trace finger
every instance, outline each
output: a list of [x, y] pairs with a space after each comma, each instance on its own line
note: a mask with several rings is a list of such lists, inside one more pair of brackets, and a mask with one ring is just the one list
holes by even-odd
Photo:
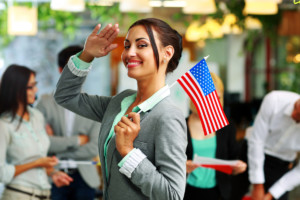
[[104, 37], [108, 31], [113, 27], [111, 26], [113, 25], [109, 24], [101, 31], [100, 32], [98, 35], [100, 37]]
[[119, 28], [118, 28], [117, 24], [112, 28], [114, 29], [112, 29], [107, 33], [105, 37], [106, 37], [109, 42], [115, 41], [114, 40], [117, 36], [119, 32]]
[[127, 125], [121, 121], [120, 122], [119, 121], [117, 125], [122, 128], [127, 128]]
[[116, 24], [110, 28], [103, 37], [107, 39], [108, 40], [116, 31], [118, 29], [118, 25]]
[[120, 126], [116, 125], [115, 124], [114, 131], [115, 133], [119, 133], [120, 132], [122, 128]]
[[118, 47], [118, 44], [112, 44], [107, 47], [106, 48], [107, 53], [108, 53]]
[[130, 120], [129, 116], [127, 117], [124, 116], [122, 117], [120, 122], [124, 123], [126, 126], [130, 126], [130, 127], [134, 126], [134, 123]]
[[101, 24], [97, 24], [92, 32], [93, 35], [96, 35], [100, 29], [101, 28]]
[[134, 123], [139, 125], [140, 123], [140, 114], [132, 112], [128, 114], [128, 117], [133, 119], [132, 120]]

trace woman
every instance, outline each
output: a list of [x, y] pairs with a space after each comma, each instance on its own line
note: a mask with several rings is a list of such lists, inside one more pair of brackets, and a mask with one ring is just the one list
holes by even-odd
[[53, 167], [59, 162], [55, 157], [47, 157], [47, 153], [49, 146], [49, 140], [44, 129], [44, 123], [42, 114], [35, 109], [28, 106], [34, 103], [37, 90], [35, 78], [35, 72], [23, 66], [12, 65], [7, 68], [2, 77], [0, 88], [0, 125], [1, 129], [0, 136], [0, 182], [6, 183], [6, 188], [3, 193], [2, 200], [50, 199], [50, 186], [47, 175], [51, 175], [53, 182], [59, 186], [68, 184], [71, 180], [67, 175], [61, 172], [56, 172]]
[[[186, 190], [184, 199], [188, 200], [199, 199], [199, 198], [213, 200], [226, 199], [230, 199], [230, 188], [231, 190], [230, 176], [221, 172], [206, 168], [199, 167], [199, 165], [192, 162], [194, 155], [221, 159], [228, 160], [236, 159], [238, 152], [235, 137], [235, 129], [231, 124], [205, 137], [204, 134], [199, 116], [193, 102], [190, 106], [192, 112], [186, 120], [187, 122], [187, 135], [188, 139], [187, 154], [188, 159], [186, 164], [188, 176]], [[223, 102], [224, 88], [221, 79], [213, 73], [211, 73], [212, 79], [216, 88], [219, 99], [223, 106]], [[246, 169], [246, 163], [239, 161], [233, 168], [233, 174], [238, 174], [244, 172]]]
[[124, 50], [122, 54], [123, 63], [128, 70], [128, 76], [137, 80], [137, 91], [127, 90], [113, 97], [90, 96], [79, 92], [89, 70], [89, 63], [96, 57], [101, 57], [106, 55], [117, 46], [112, 43], [119, 31], [118, 25], [108, 25], [97, 35], [101, 25], [97, 25], [87, 40], [83, 52], [72, 57], [63, 72], [58, 83], [55, 95], [56, 101], [63, 106], [85, 117], [102, 122], [99, 138], [99, 152], [102, 168], [104, 183], [104, 199], [132, 199], [136, 200], [143, 199], [183, 199], [185, 184], [185, 167], [186, 157], [185, 153], [186, 143], [186, 127], [184, 118], [181, 112], [169, 102], [169, 87], [165, 85], [165, 77], [167, 72], [172, 72], [177, 66], [181, 56], [182, 48], [181, 36], [165, 22], [154, 18], [140, 20], [131, 25], [124, 42]]

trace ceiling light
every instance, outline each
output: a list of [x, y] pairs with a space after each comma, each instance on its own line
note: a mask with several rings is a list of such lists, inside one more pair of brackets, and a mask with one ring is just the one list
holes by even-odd
[[162, 1], [158, 0], [160, 1], [156, 0], [154, 1], [149, 1], [150, 6], [153, 7], [162, 7], [163, 3], [162, 5]]
[[73, 12], [81, 12], [85, 10], [85, 1], [83, 0], [51, 0], [50, 6], [52, 10], [66, 11]]
[[185, 7], [186, 5], [186, 1], [180, 0], [175, 0], [171, 1], [163, 1], [163, 6], [166, 7]]
[[214, 13], [216, 12], [216, 8], [215, 1], [213, 0], [186, 0], [186, 5], [183, 9], [183, 12], [187, 14], [209, 14]]
[[277, 13], [278, 11], [278, 6], [276, 2], [272, 2], [271, 0], [264, 0], [266, 1], [261, 0], [257, 0], [257, 1], [252, 0], [250, 1], [246, 1], [245, 3], [245, 7], [243, 11], [245, 14], [262, 15], [272, 15]]
[[150, 5], [148, 0], [122, 0], [120, 3], [119, 8], [121, 12], [129, 12], [144, 13], [148, 13], [152, 11], [152, 7]]
[[38, 22], [37, 24], [38, 18], [37, 7], [34, 7], [30, 8], [26, 6], [11, 6], [9, 7], [8, 8], [8, 34], [11, 35], [35, 35], [38, 31]]

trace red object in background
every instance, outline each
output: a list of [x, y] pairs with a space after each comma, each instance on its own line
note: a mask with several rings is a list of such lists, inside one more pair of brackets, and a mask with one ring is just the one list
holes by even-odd
[[228, 174], [232, 174], [233, 168], [231, 166], [227, 165], [223, 165], [217, 164], [219, 165], [209, 164], [201, 164], [202, 167], [211, 168], [224, 173]]
[[242, 200], [251, 200], [251, 196], [247, 196], [247, 195], [243, 197]]

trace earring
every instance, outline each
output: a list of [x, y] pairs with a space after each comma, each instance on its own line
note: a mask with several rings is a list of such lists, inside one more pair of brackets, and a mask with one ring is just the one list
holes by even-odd
[[163, 63], [166, 63], [166, 59], [163, 59]]

